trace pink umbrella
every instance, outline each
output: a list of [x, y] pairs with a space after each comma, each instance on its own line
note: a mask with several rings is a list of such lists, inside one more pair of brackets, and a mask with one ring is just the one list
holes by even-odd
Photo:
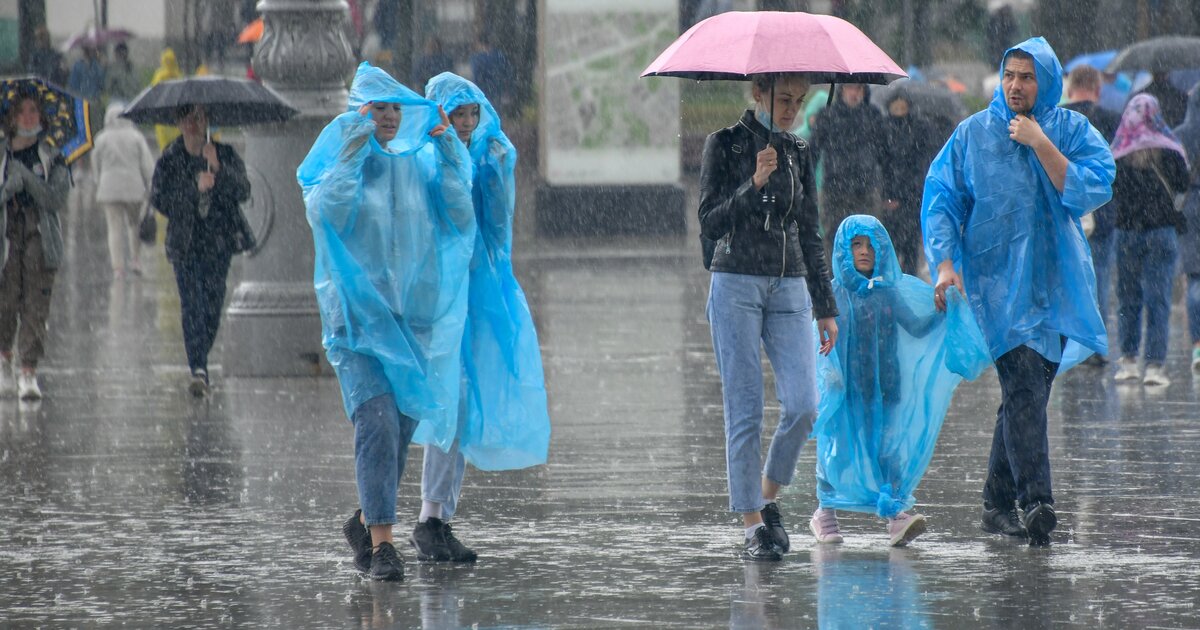
[[766, 73], [806, 73], [811, 83], [865, 83], [886, 84], [907, 75], [891, 58], [855, 26], [837, 17], [796, 12], [727, 12], [707, 19], [695, 25], [680, 37], [646, 68], [641, 76], [669, 76], [702, 80], [750, 80], [750, 75]]

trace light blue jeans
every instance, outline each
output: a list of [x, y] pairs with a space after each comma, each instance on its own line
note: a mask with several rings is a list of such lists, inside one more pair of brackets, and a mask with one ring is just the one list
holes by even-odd
[[1177, 255], [1177, 235], [1173, 226], [1147, 230], [1119, 232], [1118, 269], [1118, 329], [1123, 356], [1136, 358], [1142, 339], [1143, 311], [1145, 315], [1145, 337], [1144, 358], [1146, 363], [1162, 364], [1167, 358], [1172, 286]]
[[465, 471], [465, 460], [458, 449], [458, 439], [453, 442], [450, 452], [445, 452], [433, 445], [426, 445], [424, 451], [422, 486], [422, 500], [441, 504], [442, 520], [449, 521], [454, 514], [460, 494]]
[[[818, 398], [815, 367], [816, 352], [811, 299], [803, 277], [782, 278], [717, 272], [712, 275], [707, 311], [723, 393], [730, 509], [738, 514], [760, 511], [766, 503], [761, 490], [761, 475], [783, 486], [792, 483], [800, 451], [811, 432], [817, 413]], [[764, 348], [775, 374], [776, 394], [781, 406], [781, 417], [763, 466], [761, 451], [764, 388], [761, 358]]]
[[417, 425], [416, 421], [399, 413], [393, 394], [385, 394], [367, 400], [355, 409], [352, 419], [355, 431], [355, 452], [357, 485], [360, 504], [366, 526], [396, 524], [396, 512], [398, 485], [406, 464], [408, 448]]

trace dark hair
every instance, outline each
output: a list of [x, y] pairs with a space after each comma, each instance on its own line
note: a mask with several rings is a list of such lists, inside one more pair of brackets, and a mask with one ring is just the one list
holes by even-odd
[[1033, 62], [1035, 61], [1033, 55], [1021, 49], [1012, 49], [1005, 57], [1004, 61], [1007, 62], [1008, 58], [1014, 58]]
[[174, 116], [176, 121], [179, 121], [193, 113], [198, 106], [194, 104], [186, 104], [178, 107], [175, 110]]

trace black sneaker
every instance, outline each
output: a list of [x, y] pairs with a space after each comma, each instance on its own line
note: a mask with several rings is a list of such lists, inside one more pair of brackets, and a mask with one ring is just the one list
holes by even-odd
[[783, 553], [787, 553], [790, 549], [790, 541], [787, 533], [783, 525], [780, 512], [777, 503], [771, 502], [766, 505], [760, 512], [761, 516], [766, 527]]
[[410, 537], [410, 543], [414, 549], [418, 560], [423, 561], [445, 562], [452, 559], [451, 551], [448, 546], [444, 533], [444, 524], [441, 519], [430, 517], [425, 522], [417, 524]]
[[351, 518], [344, 523], [342, 529], [345, 538], [354, 553], [353, 560], [355, 568], [364, 574], [370, 570], [372, 555], [372, 546], [369, 530], [360, 522], [361, 509], [358, 509]]
[[783, 553], [766, 526], [756, 529], [752, 537], [746, 540], [741, 555], [743, 560], [762, 562], [774, 562], [781, 561]]
[[1030, 546], [1043, 546], [1051, 544], [1049, 534], [1054, 530], [1057, 524], [1057, 517], [1051, 504], [1038, 502], [1034, 502], [1026, 506], [1021, 521], [1027, 530]]
[[467, 547], [453, 535], [451, 526], [449, 522], [443, 522], [442, 531], [446, 546], [449, 552], [451, 561], [463, 563], [470, 563], [477, 561], [477, 555], [475, 551]]
[[1028, 534], [1017, 514], [1015, 507], [1011, 506], [1007, 509], [992, 506], [989, 502], [985, 502], [981, 516], [981, 528], [984, 532], [1018, 538], [1026, 538]]
[[387, 542], [381, 542], [371, 555], [370, 567], [366, 575], [371, 579], [381, 581], [401, 581], [404, 577], [403, 563], [398, 553], [392, 544]]

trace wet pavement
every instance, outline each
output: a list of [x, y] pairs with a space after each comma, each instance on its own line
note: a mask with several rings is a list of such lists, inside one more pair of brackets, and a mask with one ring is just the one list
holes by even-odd
[[[797, 480], [781, 500], [794, 548], [782, 564], [745, 564], [735, 557], [742, 530], [726, 509], [720, 388], [703, 311], [707, 281], [691, 236], [653, 243], [525, 243], [517, 263], [541, 333], [554, 428], [549, 465], [519, 472], [468, 474], [455, 532], [481, 552], [476, 566], [407, 564], [408, 579], [399, 585], [364, 582], [353, 571], [339, 527], [355, 506], [351, 434], [333, 378], [223, 378], [218, 364], [235, 349], [217, 342], [214, 394], [202, 403], [189, 398], [174, 281], [158, 247], [143, 279], [110, 280], [99, 212], [71, 216], [68, 262], [57, 283], [40, 405], [0, 400], [0, 627], [414, 627], [1059, 628], [1200, 628], [1200, 384], [1187, 371], [1180, 311], [1175, 313], [1169, 370], [1174, 383], [1162, 392], [1112, 384], [1109, 371], [1079, 367], [1057, 382], [1050, 409], [1054, 478], [1061, 525], [1050, 548], [1035, 549], [994, 539], [978, 531], [979, 496], [998, 394], [993, 372], [959, 389], [917, 501], [931, 528], [908, 549], [888, 549], [883, 522], [868, 516], [845, 516], [846, 545], [819, 548], [804, 532], [814, 501], [812, 445], [806, 447]], [[416, 523], [419, 465], [402, 480], [402, 532]]]

